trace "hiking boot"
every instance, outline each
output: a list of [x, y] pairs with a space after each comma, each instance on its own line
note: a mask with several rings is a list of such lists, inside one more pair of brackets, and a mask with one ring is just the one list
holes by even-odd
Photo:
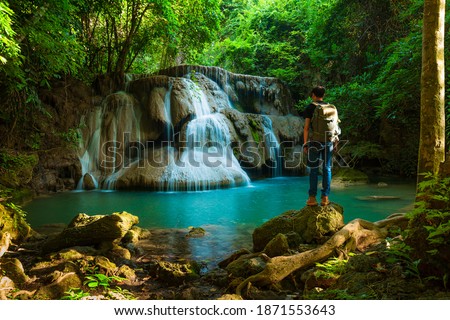
[[330, 204], [330, 202], [328, 196], [322, 196], [321, 199], [321, 206], [326, 206]]
[[310, 196], [307, 201], [307, 203], [306, 201], [307, 206], [317, 206], [318, 204], [318, 203], [315, 197], [314, 196]]

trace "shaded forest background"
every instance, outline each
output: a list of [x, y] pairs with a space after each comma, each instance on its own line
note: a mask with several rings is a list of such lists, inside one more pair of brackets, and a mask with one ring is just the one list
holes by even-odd
[[[313, 85], [322, 84], [328, 89], [327, 99], [339, 107], [344, 137], [353, 146], [345, 150], [351, 166], [379, 166], [383, 172], [411, 176], [416, 174], [418, 149], [420, 113], [420, 79], [423, 0], [382, 0], [370, 1], [348, 0], [154, 0], [113, 1], [101, 0], [45, 0], [31, 1], [27, 0], [7, 1], [1, 0], [0, 5], [0, 90], [1, 97], [0, 122], [4, 139], [0, 142], [4, 150], [11, 149], [26, 152], [49, 147], [41, 124], [43, 118], [51, 119], [52, 113], [40, 98], [40, 92], [51, 89], [55, 81], [65, 81], [69, 78], [91, 84], [98, 74], [152, 73], [160, 69], [179, 64], [199, 64], [219, 66], [236, 73], [278, 77], [288, 84], [294, 96], [298, 110], [302, 110]], [[63, 142], [77, 144], [78, 135], [75, 127], [54, 134]], [[4, 160], [10, 156], [2, 151], [1, 156]]]
[[[313, 85], [321, 84], [327, 88], [327, 99], [339, 108], [343, 131], [342, 138], [351, 144], [343, 151], [352, 166], [360, 168], [374, 167], [382, 173], [413, 177], [417, 174], [421, 101], [422, 32], [423, 0], [116, 0], [0, 0], [0, 196], [1, 222], [9, 221], [19, 234], [14, 239], [26, 238], [30, 227], [18, 228], [26, 214], [8, 198], [20, 204], [19, 189], [27, 184], [35, 173], [38, 162], [64, 162], [67, 150], [78, 148], [80, 116], [89, 106], [80, 97], [91, 96], [82, 90], [93, 88], [98, 77], [105, 74], [122, 79], [126, 73], [154, 73], [161, 69], [180, 64], [198, 64], [222, 67], [232, 72], [279, 78], [291, 88], [297, 109], [301, 113]], [[416, 273], [432, 277], [448, 291], [450, 253], [448, 247], [450, 228], [450, 179], [447, 174], [440, 178], [431, 176], [418, 185], [415, 207], [398, 253]], [[450, 140], [450, 104], [446, 102], [446, 151]], [[450, 88], [447, 65], [446, 88]], [[447, 22], [445, 34], [447, 44], [449, 36]], [[444, 56], [449, 57], [448, 45]]]

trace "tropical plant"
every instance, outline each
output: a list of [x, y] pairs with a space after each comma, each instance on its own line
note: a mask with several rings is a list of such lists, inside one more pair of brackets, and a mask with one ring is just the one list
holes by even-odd
[[4, 1], [0, 1], [0, 34], [2, 35], [0, 38], [0, 65], [3, 65], [7, 63], [9, 59], [13, 59], [19, 56], [20, 52], [20, 48], [15, 38], [16, 34], [12, 27], [12, 17], [14, 13], [9, 7], [8, 3]]
[[317, 278], [335, 278], [341, 275], [346, 271], [347, 267], [348, 259], [342, 259], [335, 257], [327, 260], [326, 262], [322, 263], [316, 263], [317, 270], [314, 273]]
[[91, 289], [103, 288], [104, 289], [109, 288], [112, 283], [124, 281], [126, 279], [116, 276], [107, 276], [101, 273], [92, 273], [94, 274], [87, 275], [85, 276], [85, 280], [82, 285], [86, 285]]
[[90, 294], [89, 293], [84, 291], [80, 288], [72, 288], [65, 292], [66, 295], [60, 298], [63, 300], [80, 300], [86, 297], [90, 296]]
[[405, 239], [405, 243], [414, 250], [409, 253], [413, 261], [420, 260], [419, 270], [421, 275], [426, 278], [430, 276], [441, 278], [444, 286], [447, 286], [450, 273], [449, 263], [450, 258], [447, 249], [450, 244], [450, 177], [441, 178], [427, 172], [424, 178], [418, 185], [415, 207], [413, 211], [409, 213], [410, 221]]

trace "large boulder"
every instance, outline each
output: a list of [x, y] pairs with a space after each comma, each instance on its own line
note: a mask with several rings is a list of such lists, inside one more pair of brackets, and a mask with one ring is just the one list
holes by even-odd
[[11, 279], [16, 285], [20, 285], [25, 283], [29, 281], [30, 279], [25, 273], [22, 263], [16, 258], [2, 258], [0, 261], [0, 269], [4, 275]]
[[65, 248], [76, 246], [86, 246], [111, 244], [120, 241], [133, 226], [139, 222], [138, 217], [126, 212], [122, 212], [104, 216], [91, 216], [81, 213], [73, 219], [66, 229], [55, 236], [48, 239], [43, 243], [41, 248], [43, 253], [55, 252]]
[[82, 186], [84, 190], [92, 190], [96, 188], [96, 185], [94, 177], [89, 173], [86, 173], [83, 177], [83, 179]]
[[114, 187], [117, 189], [134, 189], [138, 188], [153, 189], [157, 190], [160, 186], [160, 182], [168, 164], [172, 161], [171, 158], [170, 151], [166, 148], [155, 148], [145, 157], [138, 162], [131, 164], [126, 170], [122, 170], [122, 174], [116, 179]]
[[326, 239], [344, 226], [343, 209], [340, 205], [333, 203], [325, 207], [320, 206], [312, 207], [307, 206], [300, 210], [290, 210], [268, 221], [261, 226], [255, 229], [253, 233], [253, 248], [255, 252], [259, 252], [263, 250], [270, 241], [280, 233], [286, 235], [288, 239], [293, 237], [293, 233], [299, 238], [302, 243], [323, 243]]
[[236, 278], [246, 278], [252, 275], [256, 274], [260, 272], [265, 268], [266, 262], [262, 257], [259, 257], [250, 255], [248, 256], [243, 256], [236, 260], [232, 262], [225, 268], [229, 275], [229, 277]]

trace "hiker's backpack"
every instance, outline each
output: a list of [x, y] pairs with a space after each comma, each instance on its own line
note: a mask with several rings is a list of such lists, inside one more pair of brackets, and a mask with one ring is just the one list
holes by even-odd
[[339, 125], [340, 119], [339, 121], [337, 108], [334, 105], [326, 103], [322, 103], [312, 102], [316, 106], [311, 121], [311, 130], [310, 140], [322, 142], [333, 142], [338, 141], [338, 137], [341, 132]]

